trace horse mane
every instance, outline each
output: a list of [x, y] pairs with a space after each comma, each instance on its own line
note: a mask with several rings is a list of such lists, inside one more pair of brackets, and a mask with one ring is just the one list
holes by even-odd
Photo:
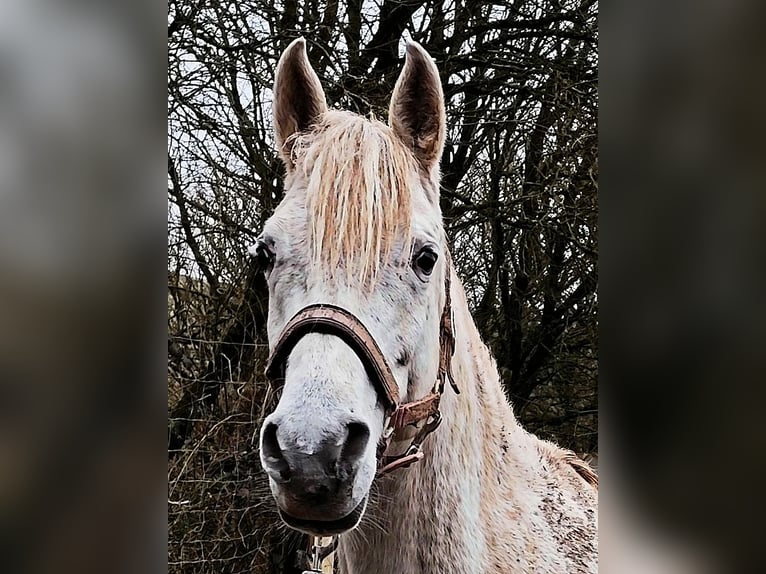
[[341, 267], [345, 268], [347, 281], [355, 280], [367, 285], [373, 284], [382, 263], [389, 259], [395, 240], [403, 236], [407, 246], [410, 238], [412, 177], [416, 172], [413, 156], [389, 126], [375, 119], [368, 119], [350, 112], [332, 110], [324, 113], [310, 131], [294, 135], [289, 143], [294, 164], [305, 178], [310, 247], [314, 264], [321, 264], [332, 276]]
[[564, 455], [564, 461], [572, 467], [587, 483], [596, 488], [598, 488], [598, 475], [588, 463], [576, 455], [575, 453], [567, 451]]

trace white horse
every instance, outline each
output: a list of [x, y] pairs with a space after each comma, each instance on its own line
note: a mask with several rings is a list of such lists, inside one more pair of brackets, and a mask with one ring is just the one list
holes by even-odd
[[[445, 110], [438, 70], [429, 55], [415, 42], [408, 43], [405, 64], [392, 95], [388, 124], [328, 108], [322, 87], [307, 58], [304, 40], [296, 40], [284, 51], [277, 68], [274, 91], [275, 138], [287, 170], [284, 199], [266, 224], [253, 250], [267, 276], [270, 293], [268, 333], [277, 366], [270, 375], [284, 388], [277, 407], [261, 429], [261, 459], [281, 516], [289, 526], [316, 535], [339, 535], [338, 565], [346, 574], [471, 573], [564, 573], [597, 571], [597, 478], [575, 455], [524, 431], [518, 423], [500, 385], [498, 371], [471, 318], [462, 286], [452, 269], [439, 206], [439, 163], [445, 139]], [[422, 451], [409, 447], [414, 433], [441, 417], [441, 426], [423, 442]], [[382, 476], [378, 469], [400, 452], [412, 455], [403, 462], [420, 462]], [[445, 360], [460, 393], [443, 389]], [[402, 423], [403, 401], [421, 399], [419, 416], [411, 409]], [[330, 314], [324, 329], [317, 314]], [[453, 340], [454, 354], [444, 344]]]

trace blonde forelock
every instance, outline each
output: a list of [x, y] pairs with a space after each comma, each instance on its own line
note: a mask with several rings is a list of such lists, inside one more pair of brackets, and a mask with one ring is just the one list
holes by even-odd
[[334, 275], [339, 268], [345, 268], [347, 281], [358, 280], [365, 284], [373, 284], [382, 264], [389, 260], [397, 239], [409, 243], [411, 214], [411, 186], [416, 170], [411, 154], [387, 125], [375, 119], [370, 120], [349, 112], [328, 111], [310, 132], [296, 136], [290, 143], [294, 162], [306, 180], [306, 199], [312, 260]]

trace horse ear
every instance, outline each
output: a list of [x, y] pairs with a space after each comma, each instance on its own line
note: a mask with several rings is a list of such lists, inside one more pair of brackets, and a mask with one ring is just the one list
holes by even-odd
[[446, 122], [443, 92], [437, 67], [428, 53], [417, 42], [407, 41], [405, 65], [396, 83], [389, 108], [389, 124], [396, 133], [414, 153], [416, 157], [428, 174], [438, 166], [445, 140]]
[[289, 45], [280, 58], [276, 70], [274, 88], [274, 119], [276, 143], [280, 154], [288, 169], [292, 169], [291, 151], [286, 143], [292, 135], [309, 129], [327, 109], [326, 99], [319, 78], [311, 66], [307, 56], [305, 39], [299, 37]]

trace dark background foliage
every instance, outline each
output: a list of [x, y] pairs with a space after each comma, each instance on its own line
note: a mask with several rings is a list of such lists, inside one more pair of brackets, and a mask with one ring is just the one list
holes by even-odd
[[280, 53], [298, 35], [307, 38], [310, 58], [326, 89], [329, 105], [385, 118], [391, 90], [402, 65], [402, 37], [419, 41], [437, 61], [447, 101], [448, 135], [442, 162], [441, 204], [456, 266], [484, 341], [491, 347], [513, 408], [524, 427], [584, 455], [597, 452], [597, 179], [597, 5], [595, 1], [523, 0], [515, 3], [455, 2], [217, 1], [170, 0], [168, 18], [168, 358], [169, 563], [171, 572], [290, 572], [300, 540], [279, 527], [258, 462], [255, 437], [261, 417], [273, 406], [273, 397], [264, 384], [266, 290], [245, 252], [281, 197], [283, 169], [273, 149], [271, 106], [273, 72]]

